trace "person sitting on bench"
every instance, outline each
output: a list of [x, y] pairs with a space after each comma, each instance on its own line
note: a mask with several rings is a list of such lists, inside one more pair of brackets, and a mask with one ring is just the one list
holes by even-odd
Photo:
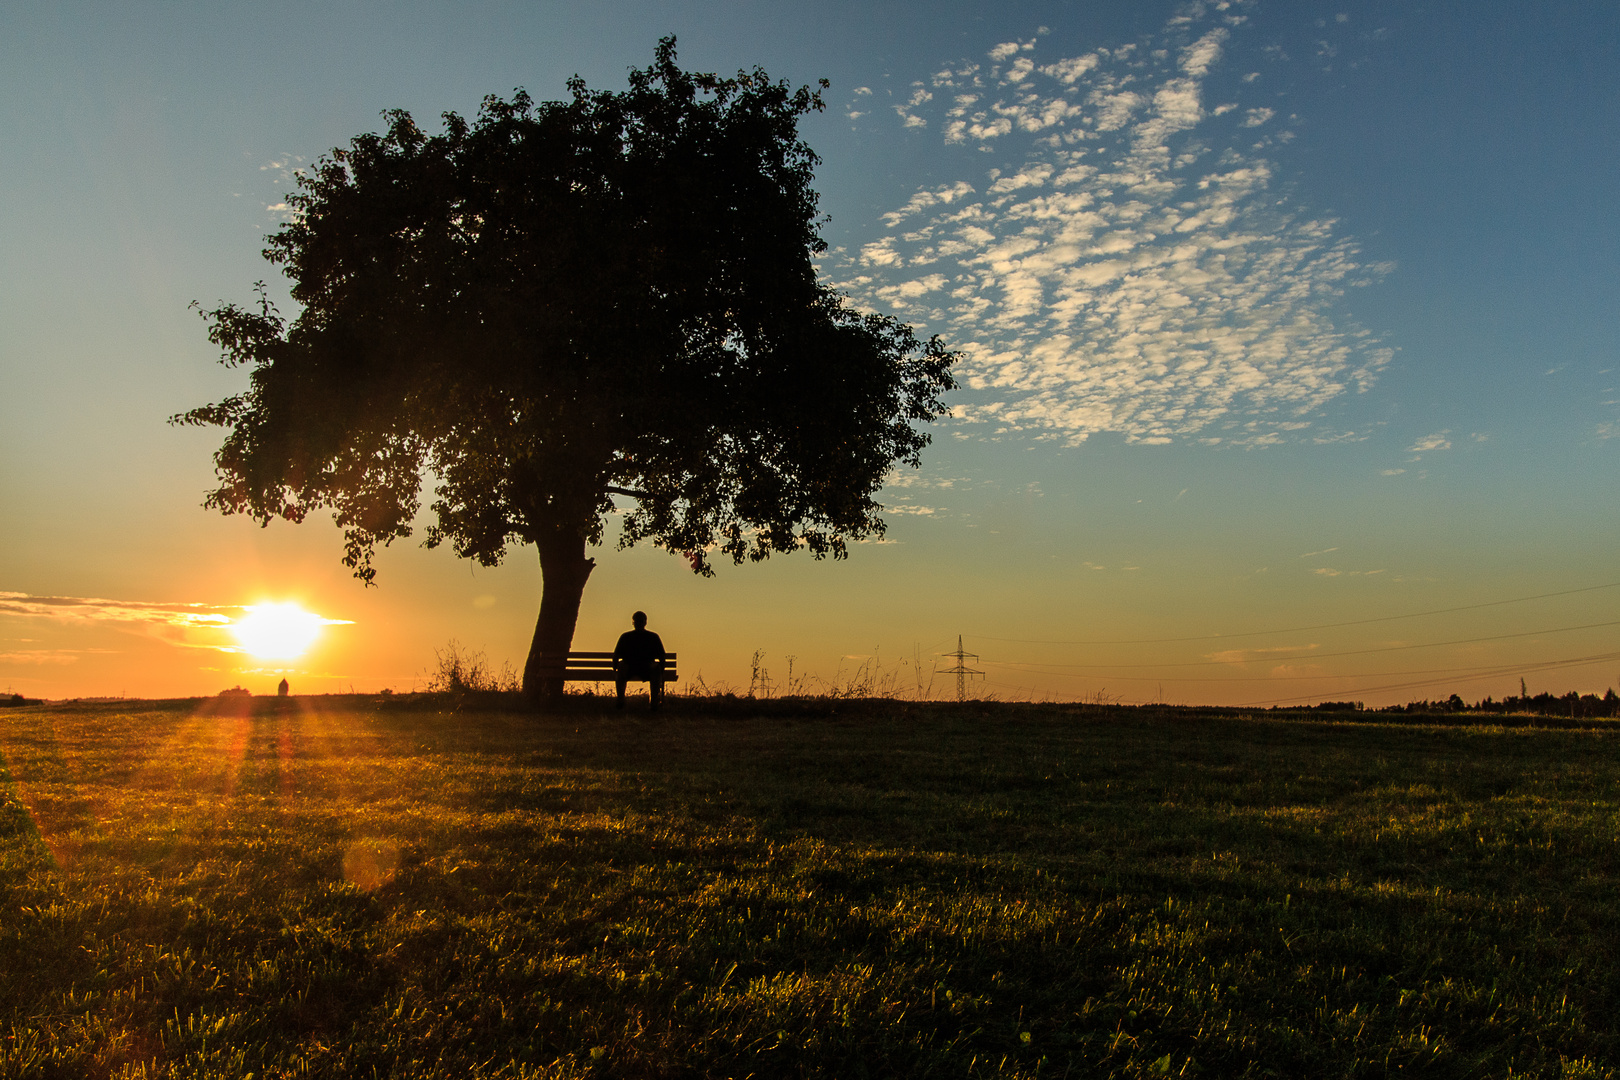
[[662, 699], [664, 683], [665, 650], [658, 635], [646, 629], [647, 615], [637, 610], [632, 617], [634, 629], [621, 635], [613, 652], [613, 663], [617, 694], [617, 707], [623, 709], [625, 700], [626, 685], [629, 680], [648, 680], [652, 708], [657, 709]]

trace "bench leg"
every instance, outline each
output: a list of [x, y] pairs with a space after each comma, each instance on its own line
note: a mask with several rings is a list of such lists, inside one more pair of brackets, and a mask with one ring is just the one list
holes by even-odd
[[617, 697], [616, 708], [623, 710], [625, 703], [627, 680], [623, 678], [619, 678], [615, 680], [616, 684]]

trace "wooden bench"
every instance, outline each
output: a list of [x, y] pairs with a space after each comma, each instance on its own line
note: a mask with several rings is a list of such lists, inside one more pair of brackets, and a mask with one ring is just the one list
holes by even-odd
[[[565, 654], [541, 654], [537, 673], [540, 678], [560, 678], [565, 681], [616, 682], [616, 675], [613, 668], [613, 652], [571, 651]], [[677, 682], [676, 652], [667, 652], [664, 664], [663, 683]], [[652, 682], [647, 679], [630, 679], [631, 682]]]

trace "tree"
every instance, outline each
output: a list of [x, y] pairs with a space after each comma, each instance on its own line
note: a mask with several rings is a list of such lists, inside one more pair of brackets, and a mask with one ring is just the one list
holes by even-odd
[[256, 306], [223, 305], [203, 313], [225, 365], [250, 367], [247, 391], [172, 418], [177, 423], [226, 427], [207, 508], [295, 522], [328, 507], [345, 535], [344, 563], [370, 585], [374, 547], [411, 534], [425, 475], [435, 483], [426, 543], [493, 566], [513, 542], [537, 547], [544, 587], [523, 687], [531, 695], [561, 692], [561, 683], [540, 677], [539, 657], [569, 649], [582, 594], [616, 496], [627, 500], [619, 546], [645, 541], [685, 556], [696, 573], [711, 575], [714, 551], [739, 563], [806, 547], [815, 558], [845, 558], [849, 542], [884, 532], [874, 494], [895, 462], [916, 466], [929, 437], [916, 426], [940, 417], [955, 355], [889, 316], [857, 312], [818, 279], [813, 257], [824, 250], [812, 177], [818, 158], [798, 136], [798, 117], [823, 108], [820, 92], [773, 81], [759, 68], [730, 78], [681, 71], [668, 37], [648, 69], [632, 70], [627, 91], [590, 91], [576, 76], [569, 100], [535, 104], [526, 93], [486, 98], [474, 123], [446, 112], [441, 134], [426, 135], [405, 111], [386, 112], [387, 132], [361, 135], [321, 160], [287, 199], [296, 216], [271, 238], [264, 256], [291, 278], [297, 318], [284, 320], [259, 283]]

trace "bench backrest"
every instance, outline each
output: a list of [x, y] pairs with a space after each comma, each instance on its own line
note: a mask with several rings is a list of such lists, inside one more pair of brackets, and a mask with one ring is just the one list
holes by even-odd
[[[538, 659], [536, 674], [543, 678], [561, 678], [567, 681], [595, 681], [612, 682], [615, 677], [612, 652], [588, 651], [571, 651], [565, 654], [557, 653], [542, 653]], [[664, 682], [674, 682], [678, 680], [676, 664], [677, 653], [667, 651], [664, 663], [663, 678]]]

